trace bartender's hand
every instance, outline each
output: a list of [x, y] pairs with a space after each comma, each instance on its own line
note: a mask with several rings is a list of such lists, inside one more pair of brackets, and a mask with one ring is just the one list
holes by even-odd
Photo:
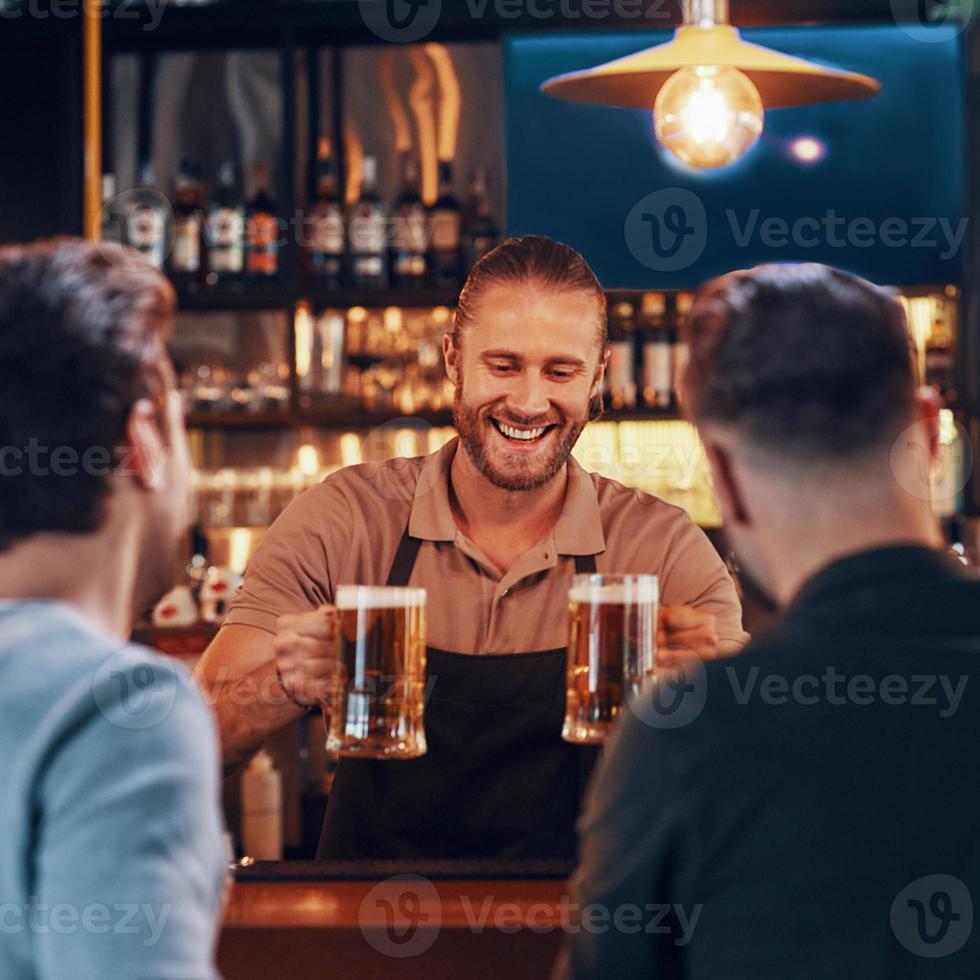
[[660, 607], [657, 641], [657, 661], [662, 665], [677, 663], [695, 656], [704, 659], [710, 659], [719, 656], [719, 644], [714, 614], [696, 608], [677, 605]]
[[280, 616], [277, 621], [277, 632], [274, 642], [278, 678], [285, 691], [299, 705], [312, 705], [325, 699], [335, 678], [338, 659], [338, 617], [334, 606], [325, 603], [314, 612]]

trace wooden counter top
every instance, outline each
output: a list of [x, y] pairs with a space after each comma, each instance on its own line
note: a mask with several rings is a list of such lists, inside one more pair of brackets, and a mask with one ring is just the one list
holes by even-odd
[[430, 978], [464, 977], [468, 980], [547, 978], [571, 914], [567, 883], [563, 880], [435, 880], [408, 873], [379, 880], [282, 881], [238, 881], [232, 888], [219, 947], [219, 966], [226, 980], [259, 980], [304, 976]]

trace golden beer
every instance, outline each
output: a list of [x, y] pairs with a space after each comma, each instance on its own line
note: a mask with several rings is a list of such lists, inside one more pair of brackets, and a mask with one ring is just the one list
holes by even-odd
[[569, 621], [566, 700], [566, 711], [562, 734], [565, 741], [582, 744], [600, 744], [609, 735], [627, 698], [635, 694], [655, 676], [657, 610], [659, 593], [657, 576], [648, 575], [579, 575], [574, 577], [569, 596]]
[[335, 603], [339, 619], [339, 667], [327, 699], [328, 723], [327, 750], [347, 757], [390, 759], [421, 757], [427, 750], [424, 727], [425, 667], [425, 589], [388, 587], [339, 586]]

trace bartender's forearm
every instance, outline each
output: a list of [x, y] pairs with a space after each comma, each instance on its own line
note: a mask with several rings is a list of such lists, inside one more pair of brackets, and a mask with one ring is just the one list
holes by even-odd
[[262, 745], [269, 735], [302, 715], [305, 711], [291, 700], [277, 679], [271, 635], [250, 627], [231, 625], [221, 630], [206, 652], [195, 673], [196, 679], [215, 712], [221, 740], [223, 761], [226, 772], [244, 764]]

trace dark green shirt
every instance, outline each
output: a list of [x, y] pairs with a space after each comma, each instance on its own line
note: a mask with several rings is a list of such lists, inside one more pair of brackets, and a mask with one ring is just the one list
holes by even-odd
[[810, 580], [780, 617], [738, 656], [694, 667], [628, 711], [592, 784], [580, 822], [581, 860], [572, 885], [583, 917], [573, 927], [559, 971], [577, 977], [683, 977], [687, 980], [948, 977], [980, 977], [980, 925], [973, 927], [973, 902], [980, 901], [980, 584], [951, 559], [920, 547], [904, 546], [868, 552], [837, 561]]

